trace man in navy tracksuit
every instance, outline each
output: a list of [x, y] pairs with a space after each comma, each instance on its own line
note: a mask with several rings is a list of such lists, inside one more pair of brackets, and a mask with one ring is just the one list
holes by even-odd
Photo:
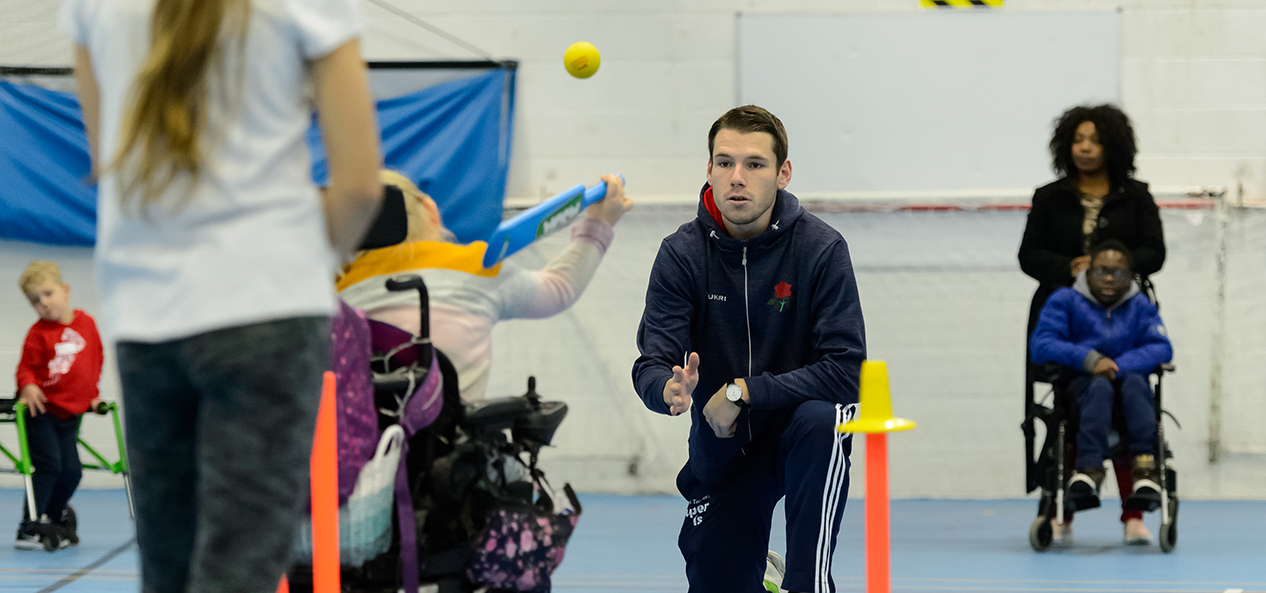
[[[679, 490], [689, 503], [679, 540], [692, 593], [754, 593], [770, 587], [802, 593], [835, 591], [829, 570], [847, 494], [851, 437], [834, 429], [856, 413], [860, 364], [865, 357], [863, 319], [847, 245], [839, 233], [801, 208], [796, 198], [784, 189], [792, 177], [785, 132], [779, 119], [760, 107], [748, 106], [727, 111], [713, 126], [709, 138], [708, 184], [703, 188], [697, 217], [663, 241], [651, 274], [638, 340], [641, 355], [632, 368], [635, 388], [650, 410], [675, 415], [690, 410], [689, 460], [676, 478]], [[786, 495], [787, 559], [767, 551], [773, 508]]]
[[[1090, 268], [1078, 275], [1073, 287], [1060, 288], [1046, 301], [1030, 341], [1033, 363], [1055, 362], [1078, 372], [1067, 388], [1080, 407], [1076, 468], [1068, 487], [1069, 505], [1076, 510], [1099, 507], [1098, 491], [1105, 474], [1103, 464], [1107, 453], [1114, 401], [1119, 399], [1124, 417], [1130, 453], [1134, 455], [1133, 492], [1126, 505], [1144, 510], [1160, 503], [1156, 457], [1158, 441], [1157, 417], [1148, 373], [1172, 359], [1172, 347], [1156, 307], [1133, 280], [1130, 252], [1120, 241], [1107, 241], [1090, 249]], [[1130, 541], [1127, 536], [1128, 543], [1147, 543], [1144, 539]]]

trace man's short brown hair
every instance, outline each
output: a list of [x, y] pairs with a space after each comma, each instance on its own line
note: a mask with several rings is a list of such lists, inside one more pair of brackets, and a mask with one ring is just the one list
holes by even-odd
[[751, 105], [732, 108], [715, 121], [710, 130], [708, 142], [709, 160], [713, 154], [715, 138], [721, 129], [728, 129], [743, 133], [765, 132], [772, 137], [774, 154], [779, 168], [786, 161], [788, 153], [788, 141], [785, 129], [781, 121], [774, 115], [762, 107]]
[[61, 276], [59, 267], [56, 263], [43, 261], [32, 261], [21, 275], [19, 281], [19, 286], [23, 293], [28, 293], [31, 288], [47, 280], [51, 280], [56, 284], [62, 284]]

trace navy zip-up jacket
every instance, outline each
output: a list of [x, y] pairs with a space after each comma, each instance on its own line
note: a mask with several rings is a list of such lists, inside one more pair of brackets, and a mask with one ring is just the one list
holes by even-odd
[[663, 241], [651, 272], [644, 312], [636, 340], [641, 354], [631, 370], [636, 391], [653, 412], [669, 413], [662, 393], [675, 365], [683, 366], [690, 351], [700, 354], [699, 381], [692, 397], [691, 461], [717, 439], [700, 412], [710, 397], [725, 384], [741, 377], [746, 381], [752, 404], [740, 414], [735, 439], [723, 439], [738, 445], [759, 438], [762, 425], [772, 416], [789, 414], [791, 408], [806, 400], [822, 400], [846, 404], [857, 403], [860, 362], [866, 358], [863, 318], [847, 244], [837, 231], [802, 208], [793, 194], [779, 189], [768, 228], [760, 236], [744, 241], [727, 236], [708, 185], [704, 186], [696, 220], [686, 223]]

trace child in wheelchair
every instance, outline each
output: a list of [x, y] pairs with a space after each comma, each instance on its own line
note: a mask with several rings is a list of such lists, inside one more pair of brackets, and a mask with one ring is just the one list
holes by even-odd
[[1157, 308], [1135, 282], [1129, 250], [1117, 240], [1099, 244], [1090, 249], [1091, 265], [1078, 276], [1073, 286], [1057, 290], [1045, 304], [1029, 343], [1034, 364], [1056, 363], [1067, 368], [1072, 375], [1064, 391], [1073, 400], [1077, 425], [1075, 470], [1067, 487], [1068, 506], [1074, 511], [1099, 507], [1099, 491], [1105, 475], [1104, 460], [1109, 454], [1108, 436], [1113, 426], [1113, 410], [1118, 401], [1125, 429], [1122, 439], [1133, 457], [1133, 486], [1125, 506], [1142, 510], [1153, 510], [1161, 501], [1157, 459], [1159, 440], [1154, 396], [1148, 374], [1172, 359], [1172, 348]]
[[[537, 465], [540, 448], [549, 445], [568, 408], [561, 402], [542, 401], [530, 378], [525, 396], [462, 402], [457, 371], [444, 353], [431, 345], [427, 286], [419, 276], [402, 276], [387, 280], [384, 287], [391, 292], [416, 292], [421, 322], [417, 334], [372, 319], [344, 304], [332, 325], [339, 437], [341, 581], [356, 591], [417, 593], [423, 585], [440, 593], [466, 593], [476, 590], [549, 592], [551, 572], [561, 563], [566, 544], [577, 523], [582, 507], [569, 485], [554, 491]], [[305, 523], [297, 543], [296, 563], [288, 573], [292, 592], [312, 591], [310, 527]], [[395, 438], [396, 445], [380, 444]]]
[[386, 248], [362, 251], [346, 269], [336, 285], [342, 299], [354, 308], [366, 311], [369, 317], [419, 334], [418, 302], [410, 293], [387, 291], [383, 280], [402, 273], [422, 276], [430, 292], [431, 337], [436, 347], [446, 352], [458, 373], [461, 395], [466, 402], [485, 398], [492, 365], [492, 327], [500, 321], [521, 318], [546, 318], [560, 313], [574, 304], [587, 287], [614, 238], [613, 228], [634, 203], [624, 195], [622, 180], [612, 174], [603, 178], [608, 184], [607, 198], [588, 207], [572, 226], [572, 239], [564, 250], [541, 270], [527, 270], [509, 260], [485, 270], [481, 262], [488, 245], [482, 242], [460, 245], [445, 227], [436, 203], [404, 176], [394, 171], [381, 171], [380, 177], [384, 184], [398, 187], [403, 195], [408, 221], [405, 242]]
[[34, 472], [31, 479], [34, 516], [28, 503], [23, 505], [23, 520], [17, 532], [15, 548], [54, 551], [78, 543], [73, 512], [69, 504], [83, 474], [78, 452], [78, 430], [82, 414], [99, 405], [98, 384], [103, 364], [103, 347], [94, 320], [82, 310], [71, 309], [69, 303], [69, 285], [63, 282], [57, 263], [36, 261], [30, 264], [20, 277], [19, 286], [40, 318], [28, 332], [16, 374], [19, 401], [31, 416], [26, 421], [26, 436]]

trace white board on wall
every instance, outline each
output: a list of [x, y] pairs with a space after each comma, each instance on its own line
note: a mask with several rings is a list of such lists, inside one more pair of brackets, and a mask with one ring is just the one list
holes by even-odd
[[1047, 146], [1054, 119], [1067, 108], [1082, 103], [1119, 102], [1120, 59], [1119, 18], [1116, 12], [929, 11], [903, 14], [793, 15], [740, 14], [737, 26], [738, 104], [758, 104], [777, 114], [787, 128], [793, 169], [792, 191], [809, 198], [873, 192], [920, 193], [980, 191], [983, 196], [1039, 186], [1053, 178]]

